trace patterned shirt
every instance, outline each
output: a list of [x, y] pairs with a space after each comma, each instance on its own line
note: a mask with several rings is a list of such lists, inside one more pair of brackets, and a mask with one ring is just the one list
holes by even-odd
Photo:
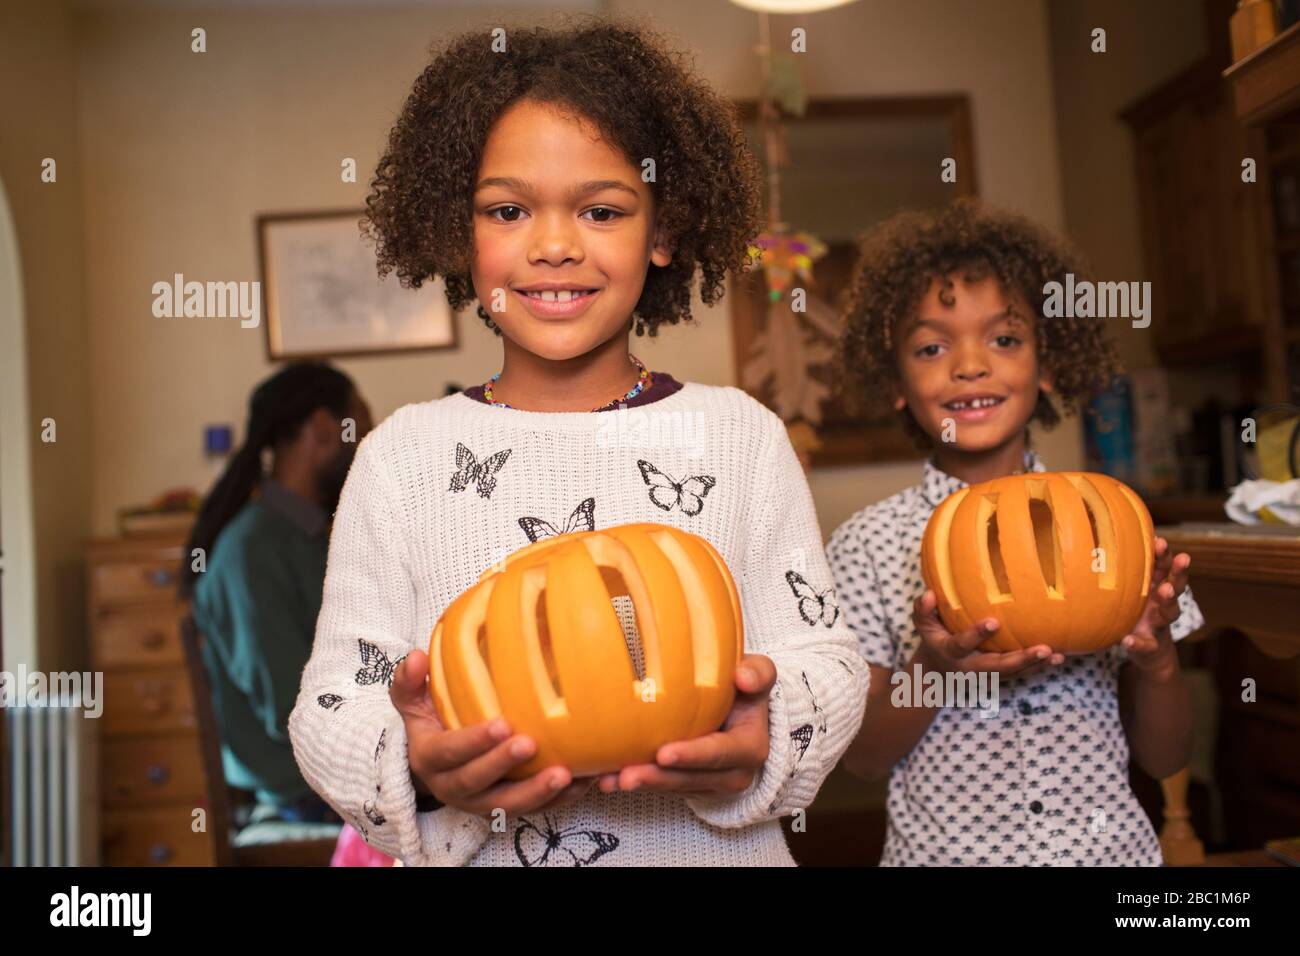
[[[1024, 677], [1001, 680], [996, 710], [973, 707], [944, 707], [915, 746], [891, 771], [887, 800], [888, 828], [881, 865], [1161, 865], [1157, 835], [1128, 784], [1129, 748], [1119, 714], [1118, 673], [1128, 654], [1119, 643], [1100, 653], [1067, 656], [1064, 664]], [[834, 531], [827, 549], [840, 603], [866, 662], [895, 671], [906, 669], [921, 640], [912, 622], [912, 603], [924, 590], [920, 568], [921, 540], [933, 508], [966, 483], [942, 471], [927, 461], [921, 483], [858, 512]], [[1171, 636], [1177, 641], [1205, 623], [1188, 589], [1180, 598], [1181, 615], [1171, 626]], [[1031, 451], [1025, 457], [1025, 470], [1046, 470]]]

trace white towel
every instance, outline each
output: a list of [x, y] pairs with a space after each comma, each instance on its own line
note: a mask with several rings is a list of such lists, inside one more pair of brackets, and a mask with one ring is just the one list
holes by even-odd
[[1237, 523], [1252, 525], [1261, 523], [1260, 510], [1267, 507], [1270, 513], [1289, 525], [1300, 526], [1300, 479], [1281, 482], [1260, 479], [1244, 481], [1232, 488], [1225, 509], [1229, 517]]

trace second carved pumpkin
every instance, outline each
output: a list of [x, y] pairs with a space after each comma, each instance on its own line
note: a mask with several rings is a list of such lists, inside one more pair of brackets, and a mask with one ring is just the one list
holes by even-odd
[[985, 650], [1007, 652], [1044, 643], [1063, 654], [1092, 653], [1116, 643], [1135, 626], [1147, 599], [1154, 557], [1154, 533], [1149, 512], [1135, 492], [1111, 477], [1093, 472], [1023, 473], [959, 489], [938, 505], [928, 523], [922, 545], [922, 572], [926, 585], [937, 593], [939, 613], [947, 628], [956, 634], [991, 616], [999, 621], [999, 630], [980, 646]]

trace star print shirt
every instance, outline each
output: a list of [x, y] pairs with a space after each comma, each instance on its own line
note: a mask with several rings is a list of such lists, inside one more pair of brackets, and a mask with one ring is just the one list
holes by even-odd
[[[938, 713], [913, 750], [892, 769], [888, 783], [887, 834], [881, 865], [1159, 865], [1162, 861], [1155, 830], [1129, 787], [1129, 747], [1120, 719], [1116, 676], [1128, 653], [1118, 644], [1105, 652], [1067, 657], [1063, 665], [1026, 677], [1000, 681], [997, 708], [947, 707]], [[931, 512], [946, 497], [966, 484], [927, 462], [921, 483], [858, 512], [833, 533], [827, 550], [841, 604], [866, 662], [895, 671], [906, 669], [920, 641], [912, 621], [912, 603], [924, 590], [920, 569], [921, 540]], [[1177, 641], [1205, 623], [1188, 589], [1180, 599], [1181, 616], [1171, 625], [1171, 636]], [[1046, 470], [1031, 451], [1026, 458], [1026, 470]]]
[[[780, 419], [738, 389], [687, 383], [673, 393], [642, 407], [596, 413], [543, 413], [489, 406], [461, 394], [400, 409], [365, 438], [357, 452], [336, 513], [314, 646], [288, 726], [296, 757], [307, 782], [377, 848], [412, 865], [791, 865], [778, 817], [807, 807], [859, 728], [869, 673], [837, 608], [809, 488]], [[771, 657], [779, 675], [769, 697], [769, 757], [747, 790], [736, 795], [696, 797], [661, 792], [591, 793], [570, 807], [495, 821], [449, 807], [417, 811], [403, 722], [388, 698], [393, 669], [412, 648], [426, 649], [441, 612], [492, 564], [534, 540], [557, 534], [649, 520], [701, 535], [720, 552], [735, 579], [742, 605], [747, 651]]]

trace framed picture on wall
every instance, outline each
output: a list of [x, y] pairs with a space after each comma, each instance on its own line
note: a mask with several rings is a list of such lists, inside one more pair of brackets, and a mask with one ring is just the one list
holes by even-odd
[[457, 347], [456, 326], [440, 280], [426, 283], [420, 289], [404, 289], [392, 273], [382, 281], [377, 276], [374, 247], [363, 239], [359, 227], [363, 210], [261, 215], [256, 220], [268, 357], [274, 360], [323, 358]]
[[[959, 197], [977, 195], [970, 104], [965, 95], [809, 101], [804, 116], [783, 119], [787, 164], [781, 167], [781, 211], [793, 229], [813, 233], [827, 245], [827, 254], [814, 263], [810, 292], [838, 310], [850, 281], [860, 236], [881, 221], [902, 210], [937, 208]], [[814, 429], [820, 446], [810, 453], [812, 467], [856, 464], [916, 458], [923, 456], [893, 415], [873, 420], [853, 412], [835, 393], [827, 371], [812, 372], [832, 387], [832, 396], [821, 404], [822, 420]], [[768, 319], [764, 275], [756, 270], [733, 279], [730, 289], [736, 381], [744, 382], [743, 370]], [[736, 104], [755, 156], [763, 156], [756, 101], [743, 101]], [[956, 160], [957, 182], [945, 184], [940, 177], [941, 164], [948, 158]], [[755, 398], [774, 408], [770, 388], [752, 391]]]

